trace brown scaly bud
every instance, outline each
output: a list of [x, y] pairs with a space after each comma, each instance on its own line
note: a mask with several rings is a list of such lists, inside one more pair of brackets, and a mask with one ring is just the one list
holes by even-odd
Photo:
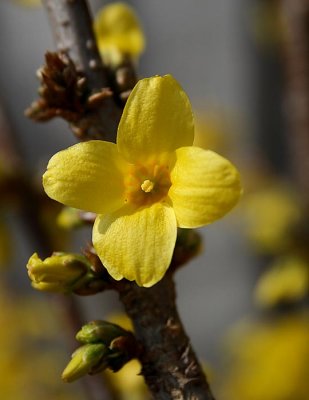
[[136, 84], [138, 80], [134, 68], [132, 61], [129, 57], [125, 57], [122, 63], [113, 70], [111, 70], [113, 75], [115, 91], [120, 101], [124, 106], [132, 90]]
[[69, 122], [75, 135], [82, 139], [97, 139], [102, 138], [102, 132], [94, 133], [90, 126], [97, 126], [98, 124], [94, 123], [97, 117], [96, 113], [97, 109], [103, 106], [105, 101], [113, 95], [112, 91], [108, 88], [102, 88], [99, 92], [91, 93], [87, 88], [85, 76], [77, 70], [73, 62], [68, 55], [62, 52], [55, 53], [47, 52], [45, 56], [45, 65], [39, 69], [37, 74], [40, 81], [40, 86], [38, 91], [40, 98], [31, 104], [31, 105], [25, 112], [26, 116], [36, 121], [44, 122], [56, 117], [61, 117]]

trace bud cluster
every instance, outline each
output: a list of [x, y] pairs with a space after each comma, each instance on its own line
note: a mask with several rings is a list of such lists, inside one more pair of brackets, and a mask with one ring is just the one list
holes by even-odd
[[63, 372], [62, 379], [67, 382], [72, 382], [87, 374], [94, 375], [108, 368], [115, 372], [122, 368], [127, 362], [136, 356], [137, 352], [137, 345], [134, 337], [132, 333], [123, 329], [119, 326], [105, 321], [96, 320], [84, 325], [75, 337], [82, 345], [72, 354], [72, 358]]

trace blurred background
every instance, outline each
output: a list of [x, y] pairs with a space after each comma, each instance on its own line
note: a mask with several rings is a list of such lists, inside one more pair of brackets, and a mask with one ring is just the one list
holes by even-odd
[[[138, 72], [140, 77], [171, 74], [178, 80], [188, 95], [194, 108], [197, 127], [196, 144], [215, 151], [230, 159], [240, 170], [244, 188], [244, 195], [239, 205], [224, 219], [200, 230], [203, 240], [203, 252], [176, 274], [179, 311], [196, 352], [204, 364], [218, 398], [245, 400], [309, 400], [308, 388], [309, 332], [307, 308], [308, 284], [308, 227], [304, 221], [302, 190], [295, 179], [291, 146], [287, 76], [286, 37], [289, 31], [282, 10], [283, 1], [240, 0], [194, 1], [176, 0], [148, 2], [136, 0], [125, 2], [134, 8], [143, 28], [146, 40], [146, 49], [139, 59]], [[55, 301], [50, 304], [50, 295], [35, 292], [28, 279], [26, 265], [29, 258], [37, 249], [36, 244], [27, 231], [16, 200], [4, 192], [0, 206], [0, 220], [1, 306], [0, 363], [0, 395], [13, 400], [48, 398], [85, 398], [77, 385], [66, 385], [60, 382], [60, 375], [70, 353], [66, 346], [68, 340], [63, 319]], [[1, 129], [12, 133], [25, 169], [38, 186], [50, 156], [76, 142], [65, 121], [53, 120], [44, 124], [35, 123], [24, 116], [24, 111], [37, 96], [38, 81], [35, 71], [43, 64], [45, 51], [55, 49], [46, 13], [42, 6], [28, 6], [26, 1], [0, 0], [0, 75]], [[107, 292], [95, 296], [78, 298], [86, 320], [103, 319], [122, 310], [115, 293]], [[90, 228], [82, 228], [72, 234], [57, 231], [55, 250], [79, 251], [91, 237]], [[10, 151], [3, 145], [0, 151], [0, 175], [11, 174], [18, 163], [10, 165]], [[90, 5], [94, 15], [107, 1], [91, 1]]]

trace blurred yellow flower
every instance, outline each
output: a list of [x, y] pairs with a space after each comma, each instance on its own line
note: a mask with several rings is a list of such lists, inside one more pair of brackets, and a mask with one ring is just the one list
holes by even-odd
[[140, 375], [141, 371], [141, 365], [139, 361], [134, 359], [129, 362], [119, 371], [115, 373], [107, 369], [105, 372], [106, 377], [113, 388], [113, 392], [115, 392], [120, 400], [143, 400], [150, 399], [148, 389], [144, 381], [144, 378]]
[[118, 129], [117, 144], [101, 141], [91, 141], [78, 144], [58, 153], [51, 158], [43, 178], [43, 183], [46, 193], [52, 198], [66, 205], [98, 213], [93, 229], [93, 244], [100, 259], [112, 277], [117, 280], [124, 278], [135, 281], [140, 286], [150, 287], [162, 279], [170, 263], [175, 245], [177, 232], [177, 226], [183, 228], [196, 228], [213, 222], [222, 217], [235, 206], [240, 197], [241, 189], [238, 171], [231, 163], [216, 153], [192, 146], [194, 135], [193, 115], [189, 100], [177, 81], [172, 76], [168, 75], [163, 77], [157, 76], [139, 81], [133, 90], [127, 101]]
[[68, 230], [76, 228], [83, 226], [83, 222], [81, 219], [80, 214], [80, 210], [74, 208], [68, 207], [63, 207], [58, 215], [57, 214], [56, 222], [59, 227], [65, 230]]
[[[230, 135], [231, 131], [235, 129], [235, 118], [225, 112], [225, 110], [216, 109], [209, 106], [203, 111], [200, 109], [195, 112], [195, 132], [193, 145], [199, 147], [215, 151], [226, 155], [232, 143], [232, 138]], [[230, 127], [234, 125], [234, 128]], [[239, 131], [238, 126], [237, 129]]]
[[269, 322], [257, 322], [249, 323], [236, 327], [230, 338], [229, 345], [230, 355], [230, 368], [228, 372], [228, 376], [223, 378], [221, 385], [223, 387], [222, 400], [308, 400], [309, 386], [309, 340], [309, 318], [308, 313], [285, 316]]
[[132, 8], [126, 4], [121, 2], [118, 2], [109, 4], [101, 9], [96, 15], [94, 25], [94, 29], [99, 49], [106, 63], [117, 64], [121, 62], [123, 56], [128, 56], [136, 58], [143, 52], [145, 45], [145, 38], [139, 21]]
[[0, 287], [0, 306], [1, 310], [0, 317], [0, 340], [1, 346], [0, 369], [0, 389], [1, 399], [12, 400], [53, 400], [81, 400], [80, 394], [77, 387], [71, 387], [70, 390], [62, 385], [59, 378], [62, 365], [65, 359], [64, 342], [59, 334], [59, 329], [56, 312], [51, 305], [40, 299], [39, 303], [34, 296], [17, 297], [16, 292], [12, 295], [2, 283]]
[[[113, 392], [115, 392], [120, 400], [145, 400], [150, 399], [149, 392], [142, 375], [140, 375], [141, 371], [141, 363], [135, 359], [129, 362], [119, 371], [114, 373], [110, 369], [103, 372], [112, 388]], [[123, 313], [114, 313], [106, 317], [108, 321], [118, 325], [125, 329], [133, 332], [133, 328], [132, 321]]]
[[278, 182], [272, 185], [250, 194], [245, 198], [243, 203], [246, 226], [249, 238], [258, 252], [265, 253], [279, 253], [289, 248], [291, 239], [290, 235], [293, 227], [299, 221], [301, 213], [295, 197], [291, 189]]
[[270, 307], [282, 302], [288, 302], [300, 300], [306, 296], [309, 291], [309, 265], [301, 258], [294, 256], [280, 257], [265, 273], [263, 273], [257, 284], [255, 291], [255, 299], [258, 304], [264, 307]]
[[132, 322], [130, 318], [124, 313], [118, 312], [117, 314], [116, 312], [109, 315], [108, 315], [106, 319], [110, 322], [118, 325], [124, 329], [129, 330], [127, 331], [133, 332], [134, 330]]

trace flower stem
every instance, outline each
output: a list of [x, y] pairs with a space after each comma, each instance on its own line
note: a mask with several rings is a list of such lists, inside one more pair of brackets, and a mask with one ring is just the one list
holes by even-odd
[[141, 288], [134, 283], [126, 282], [119, 286], [119, 293], [120, 299], [134, 324], [136, 338], [141, 344], [143, 349], [139, 357], [142, 365], [142, 373], [154, 399], [160, 400], [171, 399], [183, 399], [210, 400], [214, 399], [209, 386], [182, 324], [176, 306], [176, 299], [175, 286], [171, 274], [167, 274], [160, 282], [151, 288]]

